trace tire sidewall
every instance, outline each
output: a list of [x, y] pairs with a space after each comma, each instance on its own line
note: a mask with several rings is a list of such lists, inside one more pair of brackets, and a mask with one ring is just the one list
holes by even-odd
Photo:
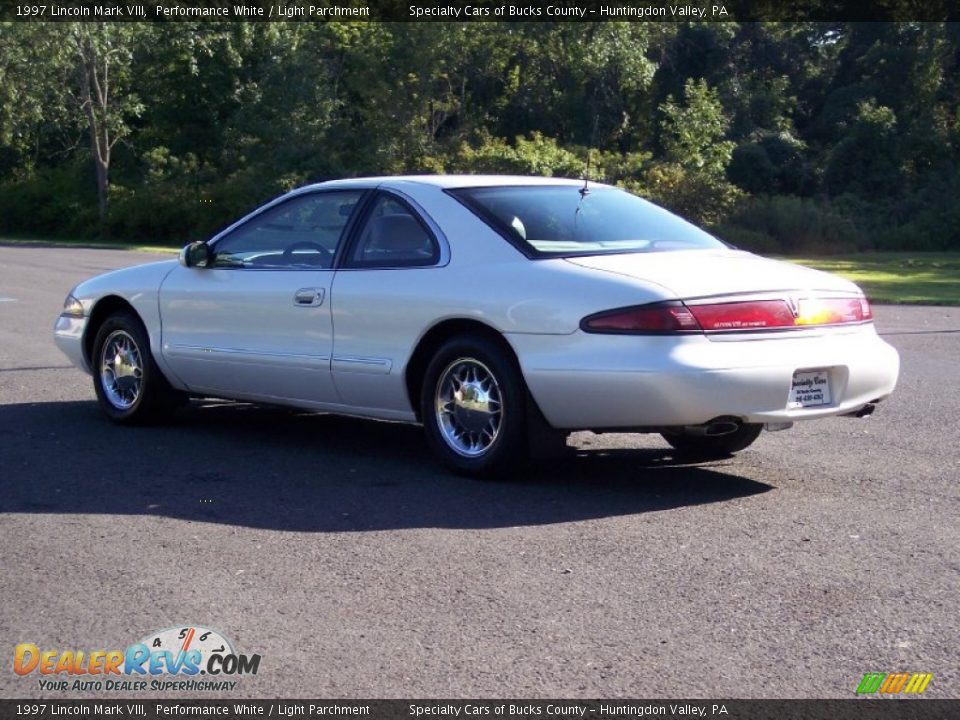
[[[421, 415], [428, 443], [435, 454], [449, 467], [459, 473], [474, 477], [493, 477], [509, 475], [519, 467], [526, 455], [526, 390], [520, 370], [514, 358], [498, 343], [480, 335], [468, 335], [454, 338], [443, 344], [432, 358], [425, 372], [420, 399]], [[473, 359], [483, 364], [493, 375], [499, 387], [501, 398], [502, 422], [495, 441], [488, 451], [477, 457], [467, 457], [459, 454], [447, 444], [440, 429], [435, 406], [437, 385], [446, 369], [457, 359]]]
[[690, 457], [705, 459], [720, 459], [728, 457], [749, 447], [759, 437], [763, 425], [755, 424], [745, 424], [739, 429], [730, 435], [718, 436], [698, 436], [681, 433], [662, 433], [662, 437], [679, 452]]

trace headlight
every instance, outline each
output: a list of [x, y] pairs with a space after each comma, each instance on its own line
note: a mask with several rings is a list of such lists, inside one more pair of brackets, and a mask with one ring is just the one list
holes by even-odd
[[76, 317], [82, 318], [84, 315], [84, 308], [80, 301], [71, 295], [68, 295], [64, 302], [63, 309], [61, 314], [65, 316]]

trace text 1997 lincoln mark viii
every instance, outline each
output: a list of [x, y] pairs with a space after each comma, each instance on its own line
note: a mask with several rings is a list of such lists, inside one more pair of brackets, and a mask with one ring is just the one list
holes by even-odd
[[208, 241], [185, 246], [179, 258], [111, 272], [85, 281], [71, 291], [54, 329], [57, 344], [75, 364], [92, 374], [100, 407], [117, 423], [140, 423], [162, 416], [192, 396], [246, 400], [369, 417], [422, 423], [431, 448], [452, 468], [474, 476], [507, 471], [532, 450], [561, 446], [571, 430], [658, 432], [680, 452], [706, 458], [727, 455], [750, 446], [763, 429], [837, 415], [865, 415], [895, 388], [899, 365], [897, 353], [875, 332], [869, 303], [856, 285], [825, 273], [739, 251], [663, 209], [616, 188], [577, 180], [492, 176], [416, 176], [333, 181], [301, 188], [266, 204]]

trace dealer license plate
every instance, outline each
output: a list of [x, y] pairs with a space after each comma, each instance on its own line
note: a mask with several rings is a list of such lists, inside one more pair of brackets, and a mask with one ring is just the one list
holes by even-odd
[[831, 404], [831, 397], [828, 371], [823, 370], [815, 371], [799, 371], [794, 373], [788, 400], [787, 408], [792, 409], [822, 406]]

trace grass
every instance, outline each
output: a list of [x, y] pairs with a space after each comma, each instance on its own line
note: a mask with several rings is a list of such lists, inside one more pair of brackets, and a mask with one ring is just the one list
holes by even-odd
[[143, 244], [134, 242], [112, 241], [96, 241], [76, 239], [21, 238], [14, 238], [0, 237], [0, 245], [48, 247], [64, 247], [125, 250], [138, 252], [174, 254], [180, 250], [182, 244], [173, 245]]
[[789, 257], [785, 259], [798, 264], [833, 273], [857, 283], [872, 302], [894, 304], [941, 305], [960, 305], [960, 252], [943, 253], [873, 252], [825, 257]]

